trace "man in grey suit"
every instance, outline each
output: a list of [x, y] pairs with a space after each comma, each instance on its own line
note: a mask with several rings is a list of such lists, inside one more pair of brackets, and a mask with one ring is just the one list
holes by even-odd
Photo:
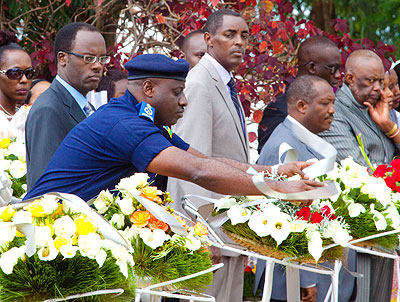
[[[237, 91], [232, 73], [241, 63], [248, 43], [249, 30], [247, 24], [240, 14], [230, 10], [220, 10], [211, 14], [207, 20], [205, 27], [204, 38], [207, 44], [207, 51], [197, 65], [191, 69], [188, 75], [184, 92], [188, 101], [183, 118], [179, 120], [174, 130], [181, 137], [193, 147], [207, 156], [228, 158], [242, 162], [248, 162], [249, 156], [248, 138], [243, 109], [237, 95]], [[215, 296], [217, 302], [228, 302], [242, 301], [243, 279], [243, 272], [244, 268], [243, 257], [230, 253], [224, 253], [220, 260], [226, 265], [214, 274], [213, 284], [207, 293]], [[194, 194], [218, 199], [222, 195], [209, 191], [191, 183], [168, 178], [168, 188], [177, 204], [182, 196], [188, 194]], [[214, 256], [220, 252], [214, 249]], [[177, 205], [178, 210], [181, 205]]]
[[86, 101], [86, 94], [97, 87], [102, 75], [103, 67], [110, 59], [106, 54], [106, 47], [104, 39], [98, 29], [88, 24], [79, 22], [66, 25], [57, 33], [54, 48], [58, 72], [50, 87], [37, 99], [31, 109], [26, 122], [26, 128], [27, 181], [28, 190], [32, 187], [45, 170], [51, 158], [62, 141], [72, 128], [80, 122], [95, 109]]
[[[272, 165], [284, 162], [286, 154], [285, 152], [280, 153], [280, 148], [284, 143], [296, 150], [298, 156], [298, 160], [305, 161], [312, 159], [323, 159], [318, 151], [305, 144], [296, 137], [292, 129], [294, 124], [302, 128], [312, 136], [329, 129], [332, 122], [335, 111], [334, 107], [335, 95], [332, 88], [327, 81], [319, 77], [312, 75], [303, 75], [296, 78], [291, 84], [287, 92], [287, 107], [288, 115], [282, 123], [277, 126], [262, 149], [258, 163]], [[327, 292], [330, 285], [330, 276], [322, 275], [305, 271], [300, 271], [300, 283], [301, 287], [302, 301], [324, 301]], [[277, 265], [274, 270], [274, 280], [271, 297], [275, 301], [286, 301], [287, 297], [286, 292], [286, 276], [284, 267]], [[339, 302], [349, 301], [353, 293], [355, 278], [342, 269], [340, 273], [339, 296]], [[256, 274], [256, 288], [262, 279], [264, 263], [258, 263]], [[355, 271], [355, 255], [354, 251], [349, 251], [348, 264], [351, 271]]]
[[[399, 147], [400, 139], [398, 128], [390, 111], [389, 104], [383, 100], [382, 95], [384, 75], [384, 67], [380, 57], [370, 50], [357, 50], [348, 57], [345, 68], [344, 85], [337, 91], [335, 107], [336, 112], [335, 117], [330, 129], [318, 134], [337, 149], [337, 160], [339, 161], [350, 156], [359, 164], [367, 166], [367, 162], [361, 154], [356, 137], [360, 134], [364, 145], [365, 151], [372, 164], [389, 164]], [[393, 260], [377, 257], [367, 256], [363, 254], [358, 254], [357, 263], [357, 271], [365, 276], [358, 281], [358, 288], [357, 301], [390, 301], [393, 267]]]

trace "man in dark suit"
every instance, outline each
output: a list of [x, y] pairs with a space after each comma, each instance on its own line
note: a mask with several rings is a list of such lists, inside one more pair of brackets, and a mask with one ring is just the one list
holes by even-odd
[[[335, 95], [331, 86], [327, 81], [319, 77], [311, 75], [303, 75], [296, 78], [291, 84], [287, 92], [287, 106], [288, 116], [276, 127], [263, 148], [258, 161], [259, 164], [265, 164], [274, 165], [284, 161], [286, 155], [285, 151], [280, 154], [280, 147], [285, 143], [296, 151], [298, 155], [298, 160], [305, 161], [312, 159], [322, 159], [322, 155], [316, 150], [302, 142], [294, 133], [293, 127], [299, 127], [310, 136], [315, 136], [319, 133], [328, 130], [333, 120]], [[300, 271], [300, 282], [302, 297], [302, 301], [319, 302], [323, 302], [331, 282], [330, 276], [313, 273], [305, 271]], [[274, 271], [272, 292], [271, 296], [273, 301], [287, 301], [286, 288], [286, 275], [284, 266], [276, 265]], [[339, 302], [352, 301], [351, 297], [353, 293], [355, 278], [343, 269], [341, 269], [339, 277]], [[257, 262], [256, 281], [256, 287], [263, 279], [263, 275], [265, 268], [265, 262]], [[351, 271], [355, 271], [355, 251], [349, 251], [348, 258], [348, 266]]]
[[[333, 41], [324, 36], [313, 36], [303, 42], [300, 46], [297, 53], [298, 63], [298, 69], [297, 76], [305, 75], [309, 74], [318, 76], [326, 80], [333, 87], [338, 88], [341, 75], [340, 73], [341, 59], [339, 50]], [[259, 140], [258, 152], [261, 153], [262, 148], [274, 130], [286, 117], [288, 113], [286, 103], [286, 94], [281, 94], [276, 100], [275, 102], [268, 104], [264, 111], [262, 120], [259, 125], [258, 130], [258, 142]]]
[[86, 94], [97, 87], [102, 75], [103, 67], [110, 59], [106, 54], [106, 47], [104, 39], [97, 28], [85, 23], [72, 23], [63, 27], [57, 34], [54, 48], [58, 72], [50, 87], [35, 102], [28, 116], [25, 127], [26, 131], [27, 181], [28, 190], [32, 187], [45, 170], [51, 158], [62, 141], [72, 128], [80, 122], [94, 110], [86, 99]]

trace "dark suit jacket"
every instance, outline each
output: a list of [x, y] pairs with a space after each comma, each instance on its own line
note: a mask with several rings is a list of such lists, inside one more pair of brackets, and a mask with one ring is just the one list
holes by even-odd
[[25, 129], [26, 152], [27, 166], [27, 186], [29, 190], [45, 170], [51, 158], [62, 141], [72, 128], [80, 122], [86, 117], [84, 113], [70, 93], [57, 80], [53, 80], [51, 85], [36, 101], [32, 107], [27, 118]]

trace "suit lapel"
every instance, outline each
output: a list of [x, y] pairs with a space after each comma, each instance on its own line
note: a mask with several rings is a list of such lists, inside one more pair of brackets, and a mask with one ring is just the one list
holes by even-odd
[[57, 94], [59, 94], [64, 105], [69, 108], [69, 113], [72, 118], [73, 119], [78, 123], [79, 123], [86, 118], [85, 114], [84, 113], [76, 101], [64, 86], [56, 80], [53, 81], [54, 85], [55, 84], [53, 88], [57, 90]]
[[[240, 119], [237, 112], [232, 100], [226, 87], [214, 66], [205, 58], [201, 60], [201, 61], [209, 72], [211, 76], [215, 82], [215, 85], [221, 96], [223, 101], [227, 108], [234, 121], [235, 127], [237, 132], [239, 136], [246, 154], [247, 159], [249, 156], [248, 136], [246, 125], [245, 126], [246, 138], [244, 136], [241, 125]], [[241, 104], [240, 104], [242, 112], [244, 113], [243, 109]]]

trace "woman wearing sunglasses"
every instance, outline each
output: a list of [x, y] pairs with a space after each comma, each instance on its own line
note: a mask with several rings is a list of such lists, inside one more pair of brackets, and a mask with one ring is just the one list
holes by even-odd
[[30, 57], [27, 52], [16, 43], [17, 39], [14, 33], [0, 31], [0, 138], [5, 137], [19, 137], [24, 139], [24, 134], [25, 122], [27, 114], [27, 109], [17, 109], [17, 103], [23, 103], [28, 94], [32, 79], [35, 73]]

